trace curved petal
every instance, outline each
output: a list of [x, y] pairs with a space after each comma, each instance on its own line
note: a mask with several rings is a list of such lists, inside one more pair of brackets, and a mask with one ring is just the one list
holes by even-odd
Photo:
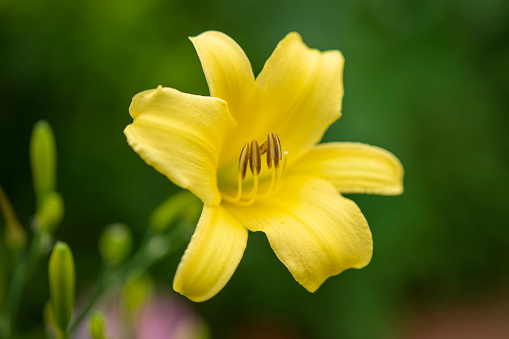
[[323, 179], [297, 176], [287, 178], [279, 194], [271, 198], [257, 202], [249, 208], [235, 207], [229, 207], [233, 214], [251, 231], [261, 231], [266, 234], [271, 245], [277, 256], [287, 267], [295, 279], [309, 291], [314, 292], [328, 277], [336, 275], [349, 268], [362, 268], [370, 262], [372, 253], [372, 236], [366, 220], [355, 203], [341, 196], [331, 184]]
[[208, 300], [218, 293], [227, 283], [236, 269], [243, 255], [247, 243], [248, 231], [222, 205], [216, 206], [205, 206], [195, 231], [177, 269], [173, 284], [174, 290], [197, 302]]
[[216, 172], [218, 163], [218, 155], [222, 147], [224, 137], [232, 122], [227, 105], [222, 99], [186, 94], [170, 88], [159, 88], [142, 92], [133, 98], [130, 108], [130, 113], [133, 119], [133, 123], [127, 126], [124, 132], [131, 147], [150, 165], [163, 174], [180, 187], [188, 189], [200, 198], [205, 204], [218, 204], [221, 199], [217, 186]]
[[220, 98], [228, 102], [229, 108], [232, 115], [236, 117], [242, 113], [241, 107], [254, 88], [254, 77], [251, 65], [247, 57], [242, 49], [235, 41], [225, 34], [217, 31], [207, 31], [195, 37], [190, 38], [199, 56], [206, 78], [211, 96]]
[[320, 177], [329, 181], [342, 193], [365, 193], [389, 195], [401, 194], [403, 190], [403, 168], [400, 162], [392, 153], [380, 148], [360, 143], [332, 142], [318, 145], [302, 157], [289, 171], [296, 174], [303, 174]]
[[344, 59], [339, 51], [320, 52], [317, 50], [308, 48], [297, 33], [290, 33], [282, 40], [266, 63], [256, 82], [259, 92], [260, 107], [257, 116], [262, 126], [260, 132], [264, 138], [268, 132], [275, 132], [279, 135], [283, 149], [289, 152], [289, 161], [296, 160], [300, 155], [320, 141], [327, 128], [340, 117], [343, 93], [343, 73]]

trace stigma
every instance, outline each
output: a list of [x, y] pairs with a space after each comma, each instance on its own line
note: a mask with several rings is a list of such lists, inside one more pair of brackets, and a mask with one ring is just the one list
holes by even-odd
[[[239, 156], [237, 195], [234, 197], [227, 195], [223, 195], [224, 200], [244, 206], [250, 206], [258, 199], [268, 198], [276, 194], [279, 190], [281, 186], [286, 166], [288, 152], [282, 150], [280, 141], [277, 133], [268, 133], [267, 139], [260, 146], [254, 138], [251, 142], [246, 142]], [[266, 163], [267, 169], [271, 171], [271, 180], [268, 189], [263, 194], [259, 194], [258, 190], [259, 186], [259, 178], [262, 167], [262, 156], [266, 154]], [[248, 166], [253, 178], [253, 186], [250, 193], [244, 194], [243, 189], [243, 184], [246, 177]]]

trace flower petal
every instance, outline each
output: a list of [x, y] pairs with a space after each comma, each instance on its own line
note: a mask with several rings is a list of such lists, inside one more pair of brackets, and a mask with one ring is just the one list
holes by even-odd
[[349, 268], [362, 268], [370, 262], [372, 254], [372, 236], [366, 220], [355, 203], [341, 196], [331, 184], [322, 179], [298, 176], [285, 178], [285, 183], [278, 194], [272, 198], [257, 202], [249, 208], [241, 207], [229, 207], [233, 214], [251, 231], [261, 231], [266, 233], [271, 246], [280, 260], [285, 264], [295, 279], [309, 291], [314, 292], [328, 277], [336, 275]]
[[158, 87], [157, 89], [144, 91], [138, 94], [133, 98], [130, 108], [130, 113], [134, 121], [124, 131], [130, 146], [150, 165], [163, 174], [180, 187], [188, 189], [200, 198], [205, 204], [218, 204], [221, 198], [217, 185], [216, 173], [218, 162], [218, 155], [222, 147], [224, 137], [232, 122], [226, 103], [222, 99], [186, 94], [173, 89]]
[[400, 162], [392, 153], [380, 148], [360, 143], [332, 142], [318, 145], [302, 157], [289, 171], [296, 174], [316, 175], [331, 182], [342, 193], [364, 193], [390, 195], [402, 194], [403, 190], [403, 168]]
[[308, 48], [297, 33], [290, 33], [282, 40], [266, 63], [262, 71], [256, 80], [259, 91], [260, 108], [257, 116], [263, 125], [260, 133], [276, 132], [279, 136], [284, 150], [290, 153], [289, 161], [296, 160], [298, 156], [319, 142], [327, 128], [340, 117], [343, 93], [343, 73], [344, 59], [339, 51], [320, 52], [317, 50]]
[[177, 269], [173, 284], [174, 290], [197, 302], [208, 300], [218, 293], [227, 283], [236, 269], [243, 255], [247, 243], [248, 231], [222, 205], [216, 206], [205, 206], [195, 231]]
[[251, 65], [247, 57], [242, 49], [235, 41], [225, 34], [217, 31], [207, 31], [195, 37], [191, 37], [190, 39], [194, 45], [199, 57], [206, 77], [211, 96], [220, 98], [228, 102], [230, 111], [236, 117], [242, 113], [241, 107], [245, 99], [254, 90], [254, 77]]

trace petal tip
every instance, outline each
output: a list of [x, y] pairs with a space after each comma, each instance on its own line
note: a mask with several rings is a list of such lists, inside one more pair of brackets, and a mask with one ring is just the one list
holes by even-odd
[[210, 38], [221, 39], [225, 39], [232, 40], [232, 38], [226, 34], [222, 32], [214, 30], [209, 30], [201, 33], [195, 36], [190, 36], [188, 37], [190, 41], [194, 44], [195, 44], [195, 42], [201, 39], [209, 37]]
[[306, 48], [307, 46], [303, 41], [302, 36], [298, 33], [294, 31], [287, 34], [278, 44], [278, 45], [282, 45], [284, 46], [287, 44], [297, 44], [304, 45]]
[[324, 280], [323, 282], [319, 283], [318, 284], [313, 282], [314, 283], [302, 284], [301, 284], [308, 292], [313, 293], [317, 291], [319, 287], [323, 284]]
[[294, 31], [292, 31], [287, 34], [284, 39], [289, 39], [302, 41], [302, 37], [298, 32]]
[[184, 296], [190, 300], [194, 302], [203, 302], [208, 300], [212, 298], [213, 296], [214, 295], [208, 296], [210, 295], [194, 295], [191, 293], [186, 293], [184, 286], [176, 281], [178, 280], [174, 278], [173, 287], [174, 291]]

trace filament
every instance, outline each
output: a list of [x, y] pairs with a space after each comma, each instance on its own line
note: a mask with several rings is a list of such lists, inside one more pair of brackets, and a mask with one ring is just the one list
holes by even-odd
[[282, 160], [283, 164], [280, 172], [279, 173], [277, 180], [276, 189], [275, 188], [276, 193], [279, 191], [282, 185], [283, 177], [286, 169], [288, 153], [287, 151], [284, 151], [282, 155]]
[[[277, 172], [274, 160], [272, 160], [271, 163], [272, 163], [271, 170], [271, 180], [270, 185], [266, 192], [262, 195], [259, 196], [259, 199], [267, 198], [267, 197], [271, 196], [275, 186], [276, 186], [276, 172]], [[278, 179], [280, 176], [281, 175], [278, 175]]]

